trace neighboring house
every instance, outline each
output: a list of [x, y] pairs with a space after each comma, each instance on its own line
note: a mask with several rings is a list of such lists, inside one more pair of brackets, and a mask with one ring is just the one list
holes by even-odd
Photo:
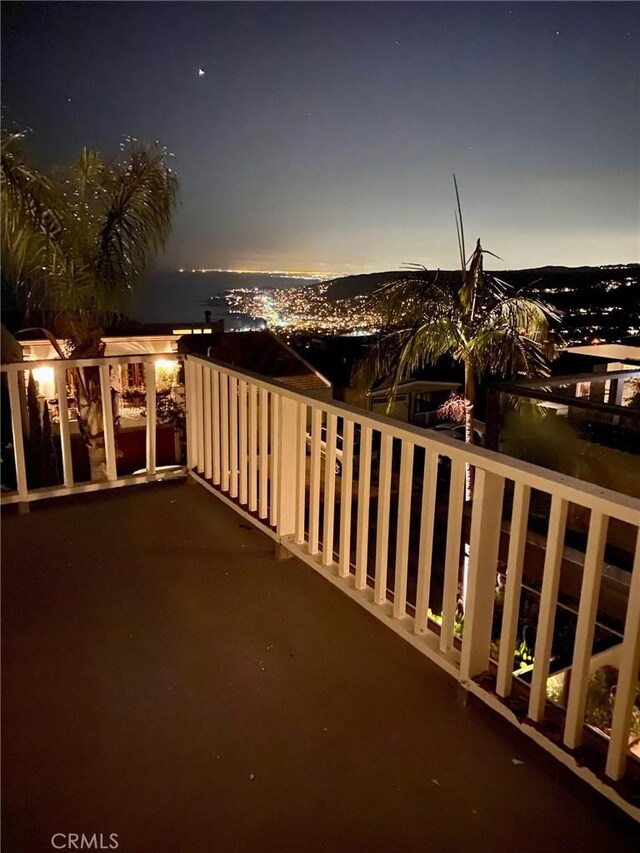
[[[154, 353], [163, 354], [195, 352], [213, 357], [227, 364], [275, 379], [300, 392], [311, 393], [324, 399], [332, 399], [332, 383], [284, 342], [268, 331], [224, 332], [223, 321], [216, 322], [160, 324], [129, 324], [106, 330], [101, 339], [105, 356]], [[23, 359], [27, 361], [57, 359], [58, 355], [49, 341], [38, 330], [18, 334]], [[141, 363], [121, 367], [116, 383], [118, 390], [126, 395], [128, 391], [143, 385], [144, 380]], [[47, 397], [55, 396], [53, 371], [45, 368], [35, 370], [42, 394]], [[59, 341], [60, 346], [64, 348], [64, 341]]]
[[430, 427], [440, 422], [436, 412], [440, 406], [448, 400], [452, 393], [459, 391], [460, 383], [452, 381], [411, 380], [397, 385], [396, 393], [390, 408], [391, 393], [393, 382], [389, 379], [373, 387], [367, 394], [367, 408], [374, 413], [386, 415], [401, 421], [423, 427]]
[[[617, 344], [572, 348], [568, 351], [576, 371], [573, 375], [555, 376], [541, 380], [496, 384], [489, 388], [485, 445], [508, 455], [635, 497], [640, 497], [640, 347], [621, 347]], [[635, 541], [628, 525], [615, 524], [610, 537], [613, 543], [627, 553], [632, 550]], [[573, 530], [586, 530], [587, 520], [570, 514], [569, 526]]]
[[[223, 321], [212, 322], [206, 321], [166, 324], [146, 324], [131, 322], [106, 329], [101, 339], [105, 356], [142, 354], [151, 353], [176, 353], [178, 349], [178, 340], [185, 335], [199, 335], [223, 331]], [[22, 358], [27, 361], [57, 359], [58, 355], [52, 345], [39, 330], [32, 330], [16, 334], [22, 350]], [[123, 391], [128, 388], [141, 386], [144, 381], [141, 364], [131, 364], [125, 370], [121, 370], [118, 377], [119, 390]], [[45, 368], [38, 368], [36, 378], [44, 395], [51, 398], [55, 394], [53, 372]], [[64, 352], [64, 341], [59, 339], [58, 344]]]
[[[332, 384], [288, 346], [270, 332], [224, 332], [223, 321], [205, 323], [141, 324], [133, 323], [106, 330], [101, 339], [105, 356], [156, 354], [157, 450], [158, 465], [176, 465], [181, 457], [180, 438], [175, 428], [177, 413], [184, 410], [184, 391], [182, 373], [175, 359], [162, 357], [180, 353], [202, 353], [228, 365], [273, 379], [295, 391], [325, 400], [333, 400]], [[119, 456], [118, 467], [121, 473], [133, 473], [143, 467], [145, 454], [146, 398], [143, 363], [113, 365], [110, 384], [118, 392], [115, 401]], [[88, 479], [86, 453], [80, 438], [76, 415], [76, 394], [73, 372], [67, 372], [67, 380], [72, 446], [78, 478]], [[48, 405], [53, 431], [57, 437], [58, 403], [53, 369], [42, 365], [33, 370], [41, 406]], [[18, 335], [24, 361], [58, 360], [58, 354], [49, 341], [37, 330]], [[60, 345], [64, 352], [64, 341], [59, 341]]]

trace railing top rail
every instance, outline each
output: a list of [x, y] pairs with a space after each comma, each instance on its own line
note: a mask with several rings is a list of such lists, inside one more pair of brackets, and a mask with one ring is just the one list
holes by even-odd
[[611, 517], [640, 527], [640, 499], [636, 498], [581, 480], [484, 448], [462, 444], [459, 440], [442, 436], [432, 437], [423, 429], [409, 424], [401, 424], [387, 417], [340, 402], [319, 399], [310, 394], [299, 393], [276, 379], [267, 379], [257, 374], [228, 365], [198, 354], [189, 354], [186, 358], [190, 361], [198, 361], [241, 379], [250, 380], [257, 386], [306, 405], [321, 407], [329, 413], [380, 431], [395, 438], [407, 440], [422, 448], [447, 456], [454, 460], [480, 467], [487, 471], [546, 493], [555, 494], [571, 502], [589, 509], [600, 511]]
[[626, 370], [597, 373], [587, 373], [553, 376], [527, 380], [500, 382], [491, 383], [491, 386], [500, 390], [504, 387], [534, 388], [541, 387], [551, 387], [561, 385], [570, 385], [587, 382], [600, 383], [620, 378], [629, 379], [635, 378], [640, 372], [640, 365], [631, 367]]
[[490, 386], [489, 390], [492, 394], [496, 392], [512, 396], [537, 400], [544, 402], [555, 403], [576, 409], [616, 416], [634, 420], [640, 420], [640, 410], [625, 406], [602, 402], [593, 400], [587, 397], [576, 397], [552, 391], [546, 391], [539, 387], [505, 383], [503, 384]]
[[46, 359], [6, 363], [0, 364], [0, 371], [9, 373], [46, 367], [54, 368], [59, 367], [70, 369], [88, 367], [97, 367], [106, 363], [115, 364], [147, 363], [162, 360], [183, 360], [185, 356], [181, 353], [139, 353], [122, 355], [102, 356], [80, 359]]

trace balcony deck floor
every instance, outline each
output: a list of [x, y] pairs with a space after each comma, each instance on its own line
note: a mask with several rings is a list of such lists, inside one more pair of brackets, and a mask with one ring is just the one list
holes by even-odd
[[3, 637], [4, 849], [16, 853], [50, 850], [53, 833], [118, 833], [119, 850], [134, 853], [198, 853], [244, 851], [449, 851], [638, 850], [639, 828], [510, 725], [477, 701], [457, 702], [455, 682], [304, 563], [275, 560], [273, 543], [199, 486], [178, 482], [82, 496], [32, 507], [29, 515], [6, 511], [3, 526]]

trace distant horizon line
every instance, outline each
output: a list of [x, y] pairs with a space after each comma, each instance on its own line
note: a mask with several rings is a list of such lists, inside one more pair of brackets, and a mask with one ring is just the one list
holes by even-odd
[[[162, 272], [172, 272], [198, 274], [215, 273], [227, 273], [243, 275], [261, 275], [297, 279], [316, 279], [325, 280], [356, 275], [367, 275], [379, 273], [402, 271], [412, 265], [401, 264], [399, 267], [383, 269], [363, 269], [357, 272], [335, 271], [330, 272], [313, 270], [269, 270], [234, 268], [193, 268], [181, 267], [157, 271]], [[640, 260], [624, 262], [600, 264], [579, 264], [578, 265], [551, 263], [538, 266], [510, 267], [504, 271], [514, 270], [555, 268], [576, 269], [584, 268], [615, 269], [640, 265]], [[430, 270], [442, 270], [442, 267], [426, 267]], [[458, 271], [459, 267], [452, 267], [450, 271]]]

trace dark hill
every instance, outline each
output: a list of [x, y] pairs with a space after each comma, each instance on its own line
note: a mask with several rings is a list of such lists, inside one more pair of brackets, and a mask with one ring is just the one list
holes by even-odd
[[[629, 277], [634, 278], [637, 286], [640, 279], [640, 265], [636, 264], [596, 267], [585, 266], [579, 267], [547, 266], [538, 268], [498, 271], [493, 273], [499, 278], [519, 289], [537, 288], [542, 292], [567, 287], [580, 290], [593, 288], [604, 282], [625, 282]], [[345, 299], [368, 294], [377, 287], [407, 274], [407, 271], [386, 271], [374, 273], [346, 276], [332, 280], [329, 284], [328, 298], [334, 300]], [[455, 281], [460, 279], [460, 270], [439, 270], [439, 276]]]

